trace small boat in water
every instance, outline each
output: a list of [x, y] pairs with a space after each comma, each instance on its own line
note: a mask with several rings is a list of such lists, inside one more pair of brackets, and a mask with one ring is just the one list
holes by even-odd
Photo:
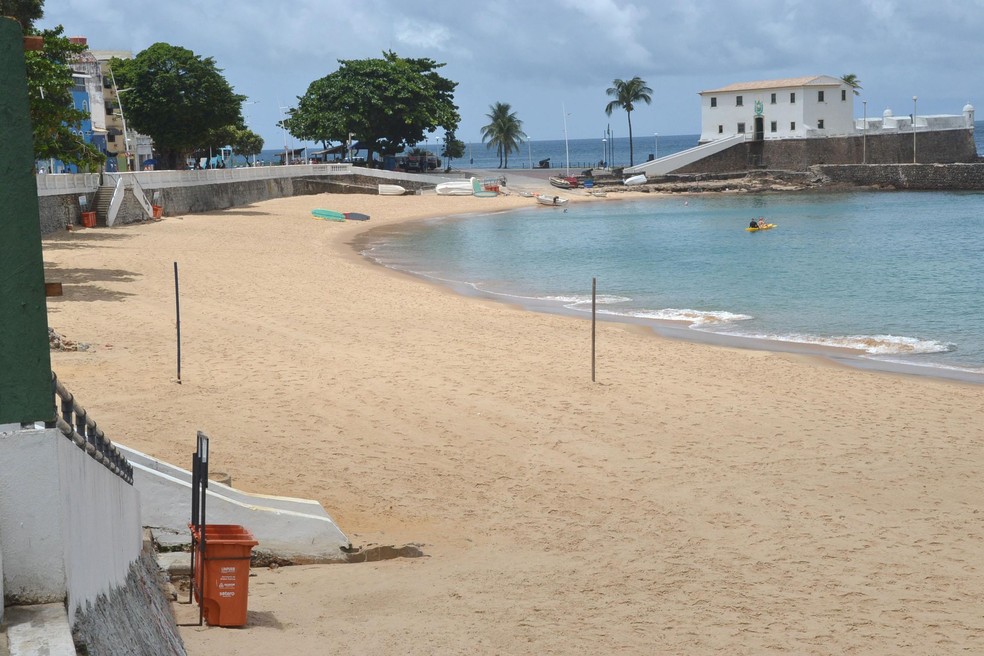
[[570, 189], [577, 188], [578, 184], [577, 178], [570, 176], [562, 177], [564, 176], [551, 176], [549, 179], [550, 184], [556, 187], [564, 189]]
[[562, 206], [567, 204], [568, 199], [557, 196], [552, 196], [543, 194], [539, 194], [535, 196], [536, 201], [541, 204], [551, 206]]
[[388, 184], [378, 184], [378, 194], [380, 195], [397, 196], [406, 194], [406, 189], [400, 185]]

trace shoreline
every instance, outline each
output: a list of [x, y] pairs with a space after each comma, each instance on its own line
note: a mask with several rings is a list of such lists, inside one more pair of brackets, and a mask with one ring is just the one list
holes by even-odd
[[[93, 344], [88, 351], [52, 353], [53, 368], [110, 438], [178, 465], [187, 461], [198, 429], [211, 435], [210, 461], [244, 491], [318, 499], [356, 546], [416, 544], [424, 556], [355, 564], [252, 569], [247, 628], [182, 627], [188, 654], [321, 653], [325, 645], [350, 654], [704, 653], [785, 651], [894, 653], [903, 634], [909, 651], [984, 650], [976, 609], [984, 577], [977, 564], [984, 530], [975, 512], [984, 493], [984, 440], [980, 388], [924, 377], [874, 374], [810, 356], [697, 344], [653, 335], [641, 326], [599, 322], [599, 382], [591, 382], [586, 323], [460, 294], [366, 261], [351, 244], [370, 227], [529, 203], [524, 198], [352, 197], [322, 195], [283, 199], [119, 229], [94, 228], [44, 238], [46, 279], [65, 281], [64, 296], [49, 299], [49, 325], [68, 339]], [[182, 385], [174, 381], [173, 261], [179, 261], [181, 274]], [[333, 207], [372, 215], [365, 226], [311, 220], [311, 207]], [[177, 603], [178, 623], [197, 621], [197, 608]]]
[[[660, 338], [680, 340], [691, 343], [824, 358], [832, 362], [861, 370], [900, 375], [924, 376], [935, 379], [973, 385], [984, 385], [984, 373], [966, 367], [919, 363], [869, 355], [860, 349], [848, 347], [704, 330], [687, 325], [686, 321], [663, 320], [604, 312], [598, 312], [598, 321], [643, 326]], [[590, 312], [568, 308], [538, 298], [520, 298], [483, 290], [467, 282], [440, 279], [418, 272], [389, 265], [374, 258], [368, 251], [372, 244], [385, 237], [385, 232], [393, 230], [390, 226], [379, 228], [366, 225], [349, 243], [353, 251], [367, 261], [383, 268], [445, 289], [460, 296], [496, 302], [527, 311], [544, 313], [590, 321]], [[412, 229], [425, 230], [423, 223], [428, 221], [467, 220], [470, 214], [487, 214], [484, 212], [427, 217], [399, 225], [415, 224]], [[610, 199], [604, 202], [637, 202], [680, 195], [657, 192], [621, 199]], [[577, 196], [578, 202], [596, 202], [604, 200], [600, 198]]]

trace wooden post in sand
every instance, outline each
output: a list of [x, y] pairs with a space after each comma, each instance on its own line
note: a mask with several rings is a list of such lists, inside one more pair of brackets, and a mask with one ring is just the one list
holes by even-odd
[[595, 373], [596, 373], [595, 357], [596, 353], [596, 278], [592, 278], [592, 321], [591, 344], [591, 377], [593, 383], [596, 379]]
[[176, 313], [176, 330], [177, 352], [177, 383], [181, 385], [181, 343], [180, 320], [179, 287], [178, 266], [177, 262], [173, 262], [174, 272], [175, 297]]

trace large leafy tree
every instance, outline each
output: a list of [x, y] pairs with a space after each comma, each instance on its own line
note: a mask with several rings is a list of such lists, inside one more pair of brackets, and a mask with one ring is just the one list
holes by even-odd
[[39, 160], [56, 159], [66, 163], [78, 165], [81, 169], [96, 170], [105, 158], [94, 145], [85, 142], [80, 129], [82, 121], [88, 118], [88, 113], [74, 108], [71, 92], [74, 82], [69, 64], [76, 56], [86, 50], [86, 46], [72, 43], [63, 34], [63, 28], [59, 26], [53, 29], [33, 33], [40, 34], [44, 39], [43, 50], [25, 52], [26, 73], [28, 81], [29, 110], [33, 128], [33, 139], [35, 158]]
[[259, 135], [245, 127], [237, 127], [232, 138], [229, 142], [235, 152], [246, 157], [255, 156], [260, 154], [264, 145], [264, 139]]
[[32, 30], [34, 21], [39, 20], [43, 15], [43, 0], [0, 0], [0, 16], [9, 16], [18, 20], [21, 24], [25, 32]]
[[186, 155], [203, 146], [207, 147], [212, 131], [229, 126], [243, 125], [241, 106], [246, 97], [235, 93], [211, 57], [200, 57], [190, 50], [161, 42], [151, 46], [131, 60], [113, 59], [111, 63], [117, 85], [128, 89], [125, 99], [125, 116], [134, 129], [152, 137], [164, 168], [173, 169], [184, 162]]
[[437, 71], [445, 65], [427, 58], [417, 59], [402, 58], [389, 50], [380, 58], [356, 60], [339, 60], [339, 68], [334, 72], [312, 83], [282, 124], [295, 138], [324, 143], [346, 141], [351, 133], [368, 151], [368, 159], [372, 161], [374, 153], [395, 154], [424, 140], [425, 134], [440, 128], [453, 132], [461, 120], [452, 96], [457, 84], [439, 75]]
[[635, 105], [640, 102], [651, 104], [652, 89], [640, 77], [636, 76], [629, 80], [614, 79], [611, 87], [606, 90], [606, 94], [614, 99], [608, 103], [605, 109], [606, 115], [610, 116], [615, 108], [624, 109], [627, 113], [630, 144], [630, 166], [634, 165], [634, 154], [632, 134], [631, 112], [635, 109]]
[[465, 152], [465, 143], [457, 138], [454, 132], [450, 131], [445, 133], [444, 145], [441, 152], [441, 156], [446, 158], [448, 171], [450, 169], [452, 159], [458, 159], [464, 156]]
[[490, 122], [481, 128], [482, 141], [487, 144], [487, 148], [495, 148], [499, 159], [499, 168], [508, 168], [508, 157], [510, 153], [518, 151], [525, 137], [522, 128], [522, 121], [518, 119], [516, 113], [511, 111], [510, 103], [497, 102], [490, 106], [490, 111], [486, 116]]
[[862, 90], [862, 87], [858, 78], [856, 74], [850, 73], [852, 74], [846, 74], [841, 77], [841, 81], [851, 88], [853, 92], [856, 96], [860, 95], [860, 90]]

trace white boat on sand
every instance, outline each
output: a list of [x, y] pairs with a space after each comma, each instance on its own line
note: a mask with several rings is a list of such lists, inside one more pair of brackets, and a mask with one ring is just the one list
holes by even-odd
[[467, 196], [473, 195], [474, 191], [473, 183], [474, 177], [467, 180], [458, 180], [440, 183], [436, 186], [435, 190], [438, 195]]
[[388, 184], [378, 184], [378, 194], [381, 195], [397, 196], [406, 194], [406, 189], [400, 185]]
[[635, 176], [630, 177], [624, 180], [624, 184], [627, 186], [635, 186], [644, 184], [647, 180], [646, 174], [640, 174]]
[[551, 206], [562, 206], [568, 204], [568, 199], [558, 196], [554, 196], [543, 194], [539, 194], [535, 196], [536, 201], [541, 204]]

